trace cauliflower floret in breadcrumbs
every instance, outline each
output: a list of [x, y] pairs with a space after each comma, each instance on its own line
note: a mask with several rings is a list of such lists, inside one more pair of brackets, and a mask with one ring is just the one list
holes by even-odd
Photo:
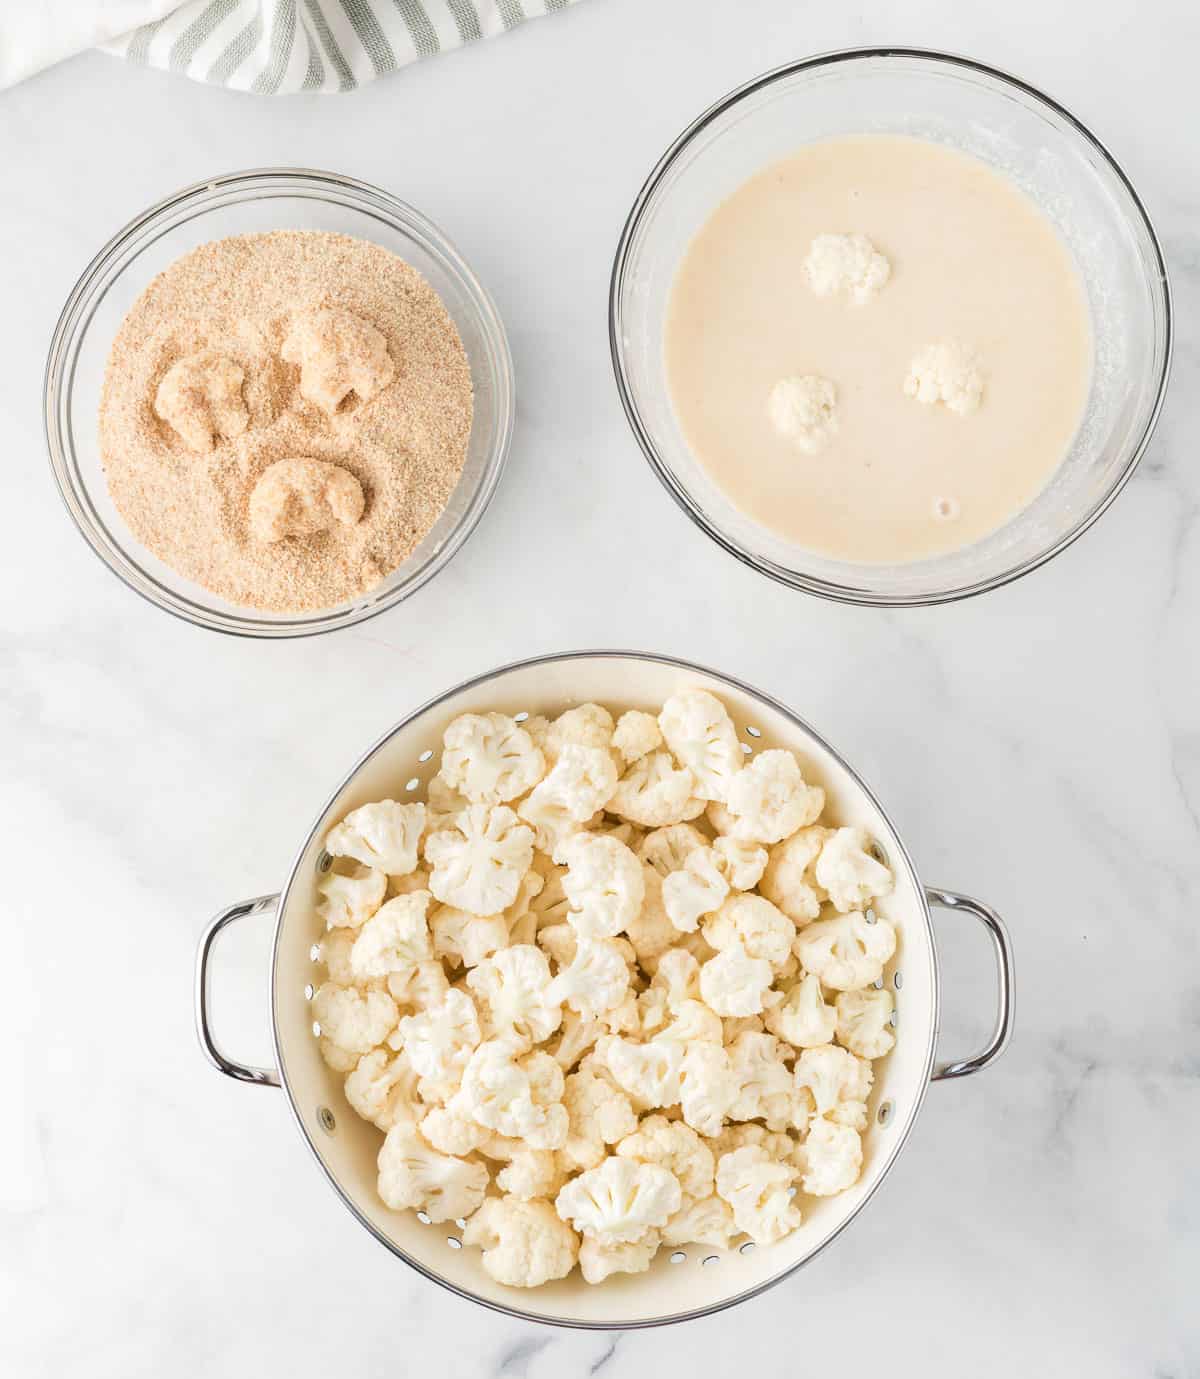
[[343, 466], [306, 456], [296, 456], [279, 459], [264, 470], [251, 493], [248, 504], [248, 526], [254, 539], [267, 545], [293, 538], [310, 537], [342, 526], [349, 527], [358, 523], [365, 509], [365, 496], [359, 480]]
[[154, 409], [157, 416], [171, 427], [190, 450], [200, 453], [211, 452], [218, 437], [225, 439], [243, 435], [249, 423], [249, 415], [242, 396], [245, 373], [236, 362], [214, 349], [205, 349], [184, 357], [171, 366], [161, 380], [156, 391]]
[[535, 1287], [566, 1276], [574, 1266], [579, 1254], [579, 1238], [545, 1200], [524, 1201], [511, 1196], [488, 1199], [468, 1222], [463, 1235], [464, 1245], [481, 1247], [483, 1268], [496, 1282], [513, 1287]]
[[322, 307], [300, 313], [294, 320], [281, 348], [283, 360], [300, 367], [299, 392], [303, 398], [331, 416], [340, 411], [353, 394], [362, 404], [368, 402], [393, 381], [396, 366], [389, 353], [385, 336], [369, 322], [353, 313], [339, 308]]

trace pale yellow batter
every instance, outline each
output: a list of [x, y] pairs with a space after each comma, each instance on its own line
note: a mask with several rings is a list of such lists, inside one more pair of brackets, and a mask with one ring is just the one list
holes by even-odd
[[[1032, 501], [1065, 456], [1084, 412], [1091, 368], [1091, 333], [1085, 294], [1071, 254], [1047, 217], [1015, 184], [971, 156], [924, 141], [891, 135], [865, 135], [814, 143], [756, 175], [719, 207], [692, 242], [673, 285], [665, 337], [667, 378], [680, 424], [696, 456], [740, 510], [801, 547], [860, 562], [907, 562], [962, 547], [994, 530]], [[847, 291], [819, 297], [804, 266], [814, 238], [824, 235], [865, 235], [891, 266], [886, 281], [863, 303]], [[923, 402], [904, 388], [914, 362], [947, 345], [972, 355], [984, 388], [975, 410], [956, 412], [943, 401]], [[781, 431], [768, 399], [781, 379], [829, 379], [836, 395], [834, 426], [824, 421], [815, 454]]]

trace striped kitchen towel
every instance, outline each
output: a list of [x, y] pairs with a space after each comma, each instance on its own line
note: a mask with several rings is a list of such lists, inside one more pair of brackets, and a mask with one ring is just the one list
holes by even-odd
[[258, 94], [345, 91], [418, 60], [515, 27], [525, 21], [568, 6], [575, 0], [184, 0], [17, 0], [0, 0], [0, 88], [91, 45], [139, 64], [179, 72], [197, 80]]

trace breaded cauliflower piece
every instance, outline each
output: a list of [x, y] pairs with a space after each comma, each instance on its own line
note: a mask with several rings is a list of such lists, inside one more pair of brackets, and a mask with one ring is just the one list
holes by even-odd
[[673, 872], [683, 868], [689, 856], [698, 849], [708, 848], [710, 840], [692, 824], [680, 823], [656, 829], [647, 834], [638, 850], [639, 859], [650, 866], [664, 879]]
[[348, 1103], [359, 1116], [386, 1132], [399, 1125], [416, 1126], [416, 1114], [417, 1074], [405, 1054], [390, 1055], [385, 1049], [375, 1049], [360, 1057], [345, 1081], [344, 1092]]
[[864, 828], [838, 828], [826, 839], [814, 866], [814, 873], [818, 884], [824, 888], [835, 908], [842, 912], [861, 910], [875, 898], [890, 893], [893, 883], [891, 872], [870, 853], [872, 844]]
[[679, 1041], [654, 1038], [645, 1043], [637, 1043], [621, 1036], [608, 1035], [597, 1041], [596, 1055], [631, 1099], [636, 1110], [666, 1108], [679, 1103], [681, 1090], [680, 1082], [685, 1046]]
[[892, 991], [869, 987], [861, 990], [840, 992], [836, 999], [836, 1032], [837, 1042], [862, 1059], [875, 1059], [886, 1055], [895, 1044], [895, 1035], [891, 1026], [895, 1004]]
[[644, 1118], [634, 1132], [621, 1139], [616, 1149], [617, 1156], [666, 1168], [675, 1176], [685, 1197], [696, 1199], [704, 1198], [713, 1191], [714, 1163], [711, 1151], [697, 1132], [683, 1122], [669, 1120], [663, 1115], [651, 1115]]
[[470, 1057], [481, 1041], [481, 1032], [476, 1007], [470, 995], [451, 987], [438, 1007], [399, 1020], [398, 1028], [401, 1045], [412, 1066], [421, 1078], [446, 1086], [457, 1086]]
[[316, 886], [319, 898], [316, 907], [317, 912], [328, 928], [358, 928], [377, 911], [384, 899], [387, 885], [386, 875], [378, 870], [352, 862], [335, 861], [328, 871], [321, 875]]
[[547, 959], [540, 949], [530, 944], [504, 948], [467, 973], [466, 981], [479, 1003], [481, 1022], [485, 1037], [491, 1040], [512, 1037], [527, 1045], [538, 1044], [549, 1038], [561, 1024], [561, 1007], [550, 993], [551, 975]]
[[654, 715], [638, 710], [630, 710], [622, 715], [617, 722], [611, 741], [612, 747], [627, 765], [639, 760], [659, 748], [663, 741], [658, 722]]
[[386, 337], [368, 321], [344, 309], [325, 306], [301, 312], [295, 318], [281, 348], [282, 359], [300, 368], [299, 392], [303, 398], [331, 416], [340, 411], [353, 393], [362, 403], [368, 402], [391, 383], [395, 375], [395, 364], [388, 351]]
[[981, 405], [984, 389], [984, 376], [978, 357], [970, 348], [957, 341], [944, 341], [924, 348], [913, 359], [903, 386], [906, 395], [925, 405], [943, 404], [948, 410], [962, 417], [976, 412]]
[[247, 513], [250, 534], [258, 543], [271, 544], [294, 538], [310, 537], [342, 526], [351, 527], [360, 522], [365, 506], [365, 496], [358, 478], [343, 466], [307, 456], [294, 456], [276, 460], [263, 471], [249, 496]]
[[667, 915], [675, 929], [681, 932], [694, 932], [699, 926], [701, 918], [716, 911], [729, 895], [729, 885], [721, 870], [719, 855], [711, 848], [704, 847], [693, 851], [689, 854], [683, 867], [666, 876], [662, 884], [663, 902]]
[[590, 1169], [602, 1162], [606, 1155], [606, 1146], [614, 1144], [633, 1133], [637, 1126], [637, 1118], [627, 1095], [608, 1074], [598, 1067], [586, 1067], [566, 1077], [563, 1099], [569, 1118], [568, 1134], [559, 1159], [569, 1171]]
[[610, 1155], [597, 1167], [583, 1172], [564, 1186], [555, 1198], [555, 1208], [562, 1219], [571, 1223], [577, 1231], [603, 1245], [610, 1245], [637, 1241], [651, 1229], [663, 1226], [683, 1202], [679, 1180], [665, 1167]]
[[727, 1051], [733, 1075], [738, 1087], [737, 1097], [727, 1111], [728, 1118], [735, 1121], [762, 1120], [770, 1131], [784, 1131], [795, 1122], [796, 1087], [791, 1073], [783, 1061], [783, 1050], [773, 1034], [746, 1032], [741, 1034]]
[[695, 1243], [726, 1248], [738, 1233], [730, 1205], [714, 1193], [700, 1200], [685, 1200], [680, 1210], [671, 1217], [662, 1232], [662, 1243], [671, 1247]]
[[749, 1145], [723, 1155], [718, 1161], [716, 1171], [716, 1192], [731, 1206], [736, 1226], [758, 1244], [767, 1244], [783, 1238], [801, 1223], [800, 1211], [792, 1199], [792, 1189], [798, 1175], [796, 1168], [773, 1159], [763, 1148]]
[[734, 942], [701, 966], [700, 983], [702, 1000], [717, 1014], [723, 1016], [756, 1015], [764, 1009], [764, 994], [771, 986], [773, 975], [770, 963], [764, 959], [751, 957], [739, 942]]
[[454, 828], [427, 836], [424, 853], [432, 868], [430, 890], [440, 902], [481, 915], [491, 915], [503, 910], [515, 901], [520, 882], [532, 863], [533, 834], [507, 806], [472, 805], [458, 816]]
[[544, 818], [559, 811], [579, 827], [591, 819], [610, 800], [617, 783], [617, 769], [610, 752], [604, 748], [565, 743], [559, 753], [552, 769], [534, 789], [528, 802], [528, 814], [533, 819]]
[[716, 866], [732, 890], [750, 891], [758, 885], [768, 862], [768, 854], [765, 848], [753, 843], [729, 837], [718, 837], [713, 844]]
[[891, 270], [890, 262], [864, 234], [827, 234], [815, 236], [803, 264], [811, 288], [817, 297], [828, 297], [844, 292], [855, 305], [863, 305], [871, 301], [888, 282]]
[[704, 801], [696, 795], [696, 782], [690, 771], [677, 767], [669, 752], [657, 750], [637, 760], [622, 775], [612, 796], [606, 806], [609, 812], [642, 827], [656, 829], [693, 819], [704, 811]]
[[661, 1239], [660, 1231], [650, 1230], [637, 1241], [603, 1245], [592, 1237], [584, 1236], [579, 1250], [579, 1264], [584, 1280], [590, 1284], [599, 1284], [615, 1273], [642, 1273], [648, 1270], [657, 1252]]
[[861, 989], [879, 980], [896, 947], [896, 934], [892, 925], [881, 917], [872, 923], [860, 912], [852, 911], [816, 921], [798, 932], [793, 949], [804, 968], [818, 977], [823, 985], [840, 991]]
[[449, 905], [435, 909], [429, 921], [434, 954], [454, 968], [460, 966], [472, 968], [509, 944], [509, 927], [504, 913], [482, 917]]
[[317, 990], [312, 1000], [313, 1015], [322, 1035], [348, 1053], [366, 1054], [384, 1042], [397, 1024], [398, 1012], [394, 1000], [385, 992], [373, 989], [364, 991], [354, 987], [342, 987], [326, 981]]
[[679, 1071], [680, 1107], [684, 1122], [701, 1135], [713, 1135], [720, 1131], [726, 1116], [738, 1093], [738, 1086], [727, 1051], [717, 1043], [699, 1041], [686, 1047]]
[[738, 943], [751, 958], [762, 959], [777, 968], [787, 961], [797, 932], [794, 923], [770, 902], [761, 896], [744, 893], [736, 893], [724, 901], [719, 910], [705, 921], [703, 928], [704, 937], [719, 953]]
[[418, 891], [388, 900], [360, 929], [350, 953], [350, 963], [357, 980], [362, 982], [396, 973], [403, 977], [434, 956], [426, 914], [430, 898], [428, 892]]
[[801, 1149], [803, 1168], [802, 1187], [811, 1196], [827, 1196], [836, 1194], [853, 1185], [859, 1177], [863, 1160], [863, 1151], [860, 1135], [854, 1128], [821, 1118], [813, 1124]]
[[759, 891], [800, 927], [817, 918], [825, 895], [824, 888], [817, 882], [813, 869], [818, 855], [832, 831], [817, 824], [799, 830], [771, 849], [768, 861], [759, 883]]
[[815, 822], [824, 808], [825, 796], [822, 788], [806, 784], [795, 756], [789, 750], [772, 749], [759, 752], [731, 781], [726, 805], [733, 821], [732, 829], [721, 829], [742, 840], [770, 845]]
[[865, 1129], [867, 1121], [866, 1103], [873, 1083], [871, 1063], [833, 1044], [804, 1050], [796, 1060], [793, 1076], [797, 1094], [803, 1101], [813, 1119], [829, 1119], [859, 1131]]
[[532, 1149], [560, 1149], [567, 1138], [568, 1117], [561, 1100], [564, 1087], [562, 1071], [552, 1057], [537, 1050], [520, 1057], [520, 1045], [504, 1038], [485, 1041], [472, 1053], [464, 1069], [460, 1088], [446, 1105], [454, 1113], [468, 1118], [509, 1138], [520, 1138]]
[[630, 988], [630, 972], [624, 953], [614, 940], [579, 938], [568, 966], [562, 967], [550, 983], [547, 996], [551, 1001], [567, 1006], [585, 1016], [598, 1017], [618, 1006]]
[[154, 413], [172, 428], [188, 448], [197, 453], [211, 453], [218, 437], [226, 439], [244, 435], [249, 423], [249, 415], [242, 396], [245, 373], [237, 363], [215, 349], [203, 349], [180, 359], [167, 370], [155, 391]]
[[837, 1023], [837, 1014], [834, 1007], [825, 1002], [819, 980], [813, 974], [806, 974], [786, 992], [784, 1001], [766, 1013], [764, 1020], [767, 1030], [797, 1048], [809, 1048], [828, 1044], [832, 1041]]
[[426, 1111], [420, 1122], [420, 1133], [432, 1147], [442, 1153], [457, 1157], [465, 1157], [475, 1152], [487, 1141], [490, 1132], [474, 1121], [457, 1114], [442, 1106], [435, 1106]]
[[524, 729], [508, 716], [500, 713], [465, 714], [454, 719], [445, 730], [440, 774], [450, 789], [458, 792], [472, 803], [488, 805], [504, 804], [531, 791], [545, 775], [546, 764], [542, 753]]
[[638, 914], [643, 903], [645, 886], [641, 865], [630, 850], [614, 838], [580, 834], [572, 839], [563, 856], [567, 866], [563, 887], [571, 906], [568, 919], [579, 938], [612, 938], [619, 934]]
[[782, 377], [774, 384], [767, 397], [767, 416], [776, 433], [805, 455], [816, 455], [831, 442], [840, 428], [837, 406], [837, 386], [830, 378], [815, 374]]
[[440, 960], [430, 960], [403, 971], [389, 973], [386, 980], [387, 989], [400, 1009], [410, 1011], [427, 1010], [441, 1002], [450, 987]]
[[663, 879], [653, 867], [642, 863], [642, 872], [644, 888], [643, 900], [636, 917], [626, 923], [625, 933], [635, 952], [638, 962], [648, 969], [670, 950], [678, 940], [679, 934], [667, 914], [663, 900]]
[[464, 1245], [481, 1247], [483, 1269], [496, 1281], [507, 1286], [531, 1288], [567, 1276], [575, 1265], [579, 1252], [579, 1238], [559, 1217], [549, 1202], [542, 1200], [524, 1201], [511, 1195], [486, 1200], [468, 1222], [463, 1235]]
[[700, 799], [725, 801], [733, 776], [742, 769], [743, 755], [734, 725], [724, 705], [712, 694], [699, 689], [681, 692], [668, 698], [659, 715], [658, 723], [663, 738], [678, 762], [691, 773], [696, 783], [693, 794]]
[[385, 1205], [394, 1210], [411, 1208], [423, 1210], [434, 1223], [470, 1216], [482, 1204], [489, 1177], [485, 1165], [441, 1154], [429, 1146], [412, 1126], [401, 1124], [388, 1131], [378, 1156], [378, 1192]]

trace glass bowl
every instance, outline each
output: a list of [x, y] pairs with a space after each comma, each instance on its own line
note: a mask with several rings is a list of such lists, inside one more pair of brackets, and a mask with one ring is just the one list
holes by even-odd
[[[302, 169], [260, 169], [226, 175], [190, 186], [152, 207], [115, 235], [86, 269], [65, 304], [51, 342], [45, 377], [45, 428], [52, 467], [68, 511], [93, 550], [130, 588], [161, 608], [198, 625], [225, 633], [272, 638], [308, 635], [350, 626], [394, 606], [417, 590], [447, 564], [476, 526], [494, 493], [509, 448], [514, 416], [513, 368], [505, 332], [492, 301], [445, 235], [419, 212], [379, 188], [333, 173]], [[297, 228], [339, 232], [370, 240], [394, 252], [420, 272], [440, 296], [457, 327], [470, 364], [474, 396], [474, 416], [463, 473], [446, 507], [412, 554], [376, 587], [333, 608], [293, 615], [264, 612], [231, 604], [171, 570], [132, 537], [110, 497], [99, 455], [97, 425], [100, 391], [108, 351], [121, 321], [150, 280], [174, 260], [203, 243], [231, 235]]]
[[[736, 89], [695, 120], [662, 156], [637, 197], [618, 244], [610, 289], [610, 342], [619, 395], [638, 441], [658, 478], [693, 521], [720, 545], [748, 565], [792, 587], [846, 602], [888, 606], [940, 603], [983, 592], [1032, 570], [1066, 547], [1098, 518], [1128, 481], [1148, 443], [1161, 407], [1169, 372], [1172, 332], [1170, 296], [1163, 253], [1141, 202], [1124, 173], [1101, 143], [1071, 114], [1026, 83], [966, 58], [914, 49], [862, 49], [829, 54], [783, 66]], [[663, 330], [675, 272], [689, 243], [718, 204], [755, 173], [810, 141], [864, 132], [905, 133], [962, 149], [1000, 170], [1022, 187], [1050, 217], [1070, 247], [1084, 279], [1092, 318], [1095, 357], [1091, 390], [1080, 432], [1058, 471], [1034, 502], [998, 530], [959, 551], [905, 564], [862, 564], [836, 560], [788, 542], [741, 513], [690, 452], [672, 408], [663, 363]]]

